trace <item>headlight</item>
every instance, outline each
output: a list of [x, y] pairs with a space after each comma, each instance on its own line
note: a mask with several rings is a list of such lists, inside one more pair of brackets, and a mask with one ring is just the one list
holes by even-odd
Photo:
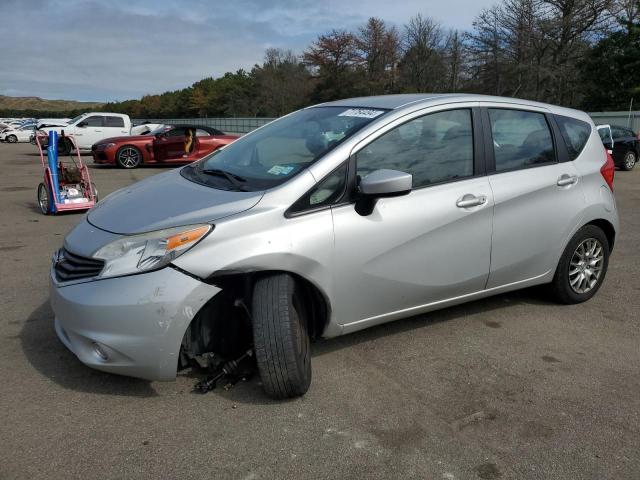
[[110, 277], [154, 270], [163, 267], [195, 245], [214, 228], [210, 225], [191, 225], [152, 232], [143, 234], [126, 236], [104, 246], [92, 256], [105, 261], [105, 266], [99, 277]]
[[113, 143], [108, 143], [104, 145], [104, 148], [110, 148], [115, 146], [117, 144]]

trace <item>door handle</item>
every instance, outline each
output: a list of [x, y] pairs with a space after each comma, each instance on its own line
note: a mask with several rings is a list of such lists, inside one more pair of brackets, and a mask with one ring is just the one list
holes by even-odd
[[572, 185], [576, 183], [578, 178], [576, 175], [572, 175], [564, 174], [558, 178], [557, 183], [558, 186], [567, 186]]
[[456, 203], [456, 206], [460, 208], [468, 208], [482, 205], [487, 202], [487, 197], [483, 195], [477, 196], [470, 194], [466, 194], [459, 198]]

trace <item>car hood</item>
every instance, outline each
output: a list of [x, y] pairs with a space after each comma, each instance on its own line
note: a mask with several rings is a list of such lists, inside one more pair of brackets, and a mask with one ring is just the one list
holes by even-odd
[[153, 176], [115, 192], [105, 198], [89, 211], [87, 219], [93, 226], [109, 232], [121, 234], [135, 234], [190, 224], [214, 222], [219, 219], [245, 211], [256, 205], [262, 197], [263, 192], [243, 192], [219, 190], [194, 183], [182, 177], [178, 169]]

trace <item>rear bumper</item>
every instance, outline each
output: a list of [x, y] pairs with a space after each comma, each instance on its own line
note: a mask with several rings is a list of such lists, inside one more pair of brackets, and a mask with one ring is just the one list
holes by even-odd
[[50, 284], [51, 305], [55, 315], [55, 330], [62, 343], [77, 356], [80, 361], [90, 367], [107, 372], [151, 380], [171, 380], [175, 379], [181, 342], [185, 331], [194, 316], [207, 301], [221, 290], [216, 287], [205, 284], [170, 267], [145, 274], [65, 285], [57, 282], [52, 272]]

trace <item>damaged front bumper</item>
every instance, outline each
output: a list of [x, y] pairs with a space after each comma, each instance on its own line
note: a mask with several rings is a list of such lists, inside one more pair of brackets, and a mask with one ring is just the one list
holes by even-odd
[[60, 340], [87, 366], [103, 371], [150, 380], [171, 380], [175, 379], [182, 338], [191, 321], [204, 304], [220, 291], [217, 287], [203, 283], [170, 267], [148, 273], [66, 285], [58, 282], [52, 269], [50, 288], [51, 305], [55, 315], [55, 329]]

